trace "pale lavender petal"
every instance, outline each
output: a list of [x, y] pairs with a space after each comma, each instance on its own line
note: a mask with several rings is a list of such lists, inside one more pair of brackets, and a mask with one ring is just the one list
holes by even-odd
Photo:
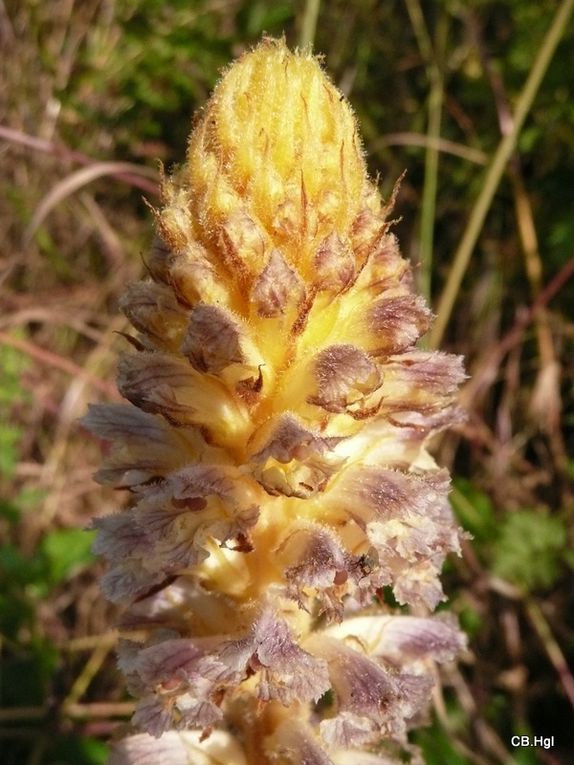
[[284, 414], [265, 423], [252, 437], [252, 455], [253, 475], [269, 494], [307, 498], [323, 491], [330, 477], [342, 465], [342, 460], [334, 456], [332, 449], [335, 439], [326, 439], [308, 428], [292, 414]]
[[216, 306], [200, 304], [193, 308], [181, 350], [195, 368], [199, 371], [217, 374], [231, 364], [241, 364], [244, 360], [244, 355], [240, 345], [241, 328], [229, 312]]
[[177, 301], [172, 289], [165, 285], [152, 282], [136, 282], [130, 284], [120, 300], [119, 307], [130, 321], [135, 328], [146, 335], [160, 348], [175, 350], [183, 333], [187, 320], [187, 313]]
[[355, 277], [355, 256], [348, 244], [341, 239], [336, 231], [332, 231], [320, 244], [315, 254], [313, 262], [316, 274], [315, 282], [320, 290], [327, 289], [338, 292], [348, 287]]
[[429, 658], [439, 662], [452, 661], [465, 646], [466, 639], [453, 620], [442, 617], [433, 617], [425, 618], [406, 615], [370, 615], [347, 618], [340, 624], [328, 627], [324, 632], [329, 636], [344, 640], [351, 638], [359, 640], [371, 656], [378, 656], [397, 663]]
[[162, 582], [165, 578], [165, 573], [160, 569], [152, 568], [146, 568], [140, 560], [134, 559], [128, 559], [111, 568], [102, 578], [101, 587], [106, 597], [113, 602], [128, 601], [143, 594]]
[[374, 721], [347, 711], [342, 711], [333, 718], [324, 720], [320, 724], [321, 737], [330, 748], [361, 746], [373, 742], [380, 737], [379, 727]]
[[271, 253], [267, 264], [253, 285], [250, 298], [257, 310], [258, 316], [268, 318], [280, 316], [288, 312], [290, 308], [295, 309], [302, 303], [305, 297], [305, 288], [303, 280], [293, 267], [287, 263], [280, 250], [274, 249]]
[[249, 663], [250, 669], [260, 673], [258, 688], [258, 696], [264, 700], [276, 699], [285, 704], [301, 701], [318, 700], [329, 687], [329, 681], [326, 662], [311, 655], [298, 646], [285, 622], [277, 618], [272, 609], [267, 609], [255, 624], [249, 637], [223, 644], [218, 656], [229, 666], [237, 669]]
[[313, 361], [311, 370], [316, 382], [316, 391], [307, 398], [308, 402], [320, 406], [329, 412], [338, 413], [346, 411], [358, 418], [364, 418], [370, 410], [368, 396], [378, 389], [381, 383], [381, 374], [375, 362], [364, 352], [355, 346], [348, 344], [329, 346], [321, 351]]

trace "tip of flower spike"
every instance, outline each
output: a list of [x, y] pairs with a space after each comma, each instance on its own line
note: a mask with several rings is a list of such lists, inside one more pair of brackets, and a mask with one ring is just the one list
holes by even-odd
[[[355, 121], [349, 104], [324, 73], [317, 58], [306, 52], [291, 52], [282, 40], [265, 39], [257, 48], [245, 54], [226, 71], [202, 113], [191, 135], [183, 183], [194, 190], [190, 203], [191, 220], [186, 223], [172, 213], [168, 220], [172, 227], [187, 225], [195, 226], [194, 234], [210, 246], [219, 245], [227, 264], [240, 273], [261, 272], [272, 249], [279, 246], [289, 263], [296, 264], [304, 277], [311, 271], [318, 244], [334, 232], [346, 232], [357, 213], [366, 177], [366, 170]], [[174, 231], [171, 238], [178, 240], [178, 232]]]

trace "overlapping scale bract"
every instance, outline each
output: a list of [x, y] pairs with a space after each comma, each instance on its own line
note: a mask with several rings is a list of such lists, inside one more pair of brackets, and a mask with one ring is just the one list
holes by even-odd
[[[187, 731], [199, 731], [186, 762], [203, 762], [197, 752], [228, 745], [228, 763], [390, 763], [407, 744], [406, 732], [428, 702], [435, 662], [454, 659], [464, 642], [454, 623], [428, 615], [443, 597], [438, 575], [446, 554], [459, 551], [460, 535], [448, 509], [448, 474], [438, 469], [426, 449], [429, 436], [460, 418], [453, 398], [463, 375], [460, 358], [419, 350], [415, 345], [432, 320], [428, 307], [413, 291], [411, 273], [386, 222], [387, 211], [367, 174], [355, 120], [347, 103], [311, 55], [291, 53], [281, 41], [267, 40], [228, 69], [195, 123], [184, 167], [162, 184], [163, 205], [156, 213], [158, 236], [147, 261], [150, 278], [128, 288], [120, 306], [137, 331], [132, 350], [120, 360], [118, 386], [127, 403], [93, 407], [85, 421], [94, 433], [113, 444], [98, 480], [133, 492], [130, 508], [98, 520], [96, 550], [110, 561], [103, 588], [110, 599], [126, 604], [122, 627], [148, 635], [143, 641], [124, 640], [120, 647], [120, 665], [138, 702], [134, 724], [143, 731], [114, 750], [113, 764], [152, 761], [169, 750], [185, 764]], [[387, 588], [401, 604], [415, 606], [417, 616], [394, 616], [384, 600]]]

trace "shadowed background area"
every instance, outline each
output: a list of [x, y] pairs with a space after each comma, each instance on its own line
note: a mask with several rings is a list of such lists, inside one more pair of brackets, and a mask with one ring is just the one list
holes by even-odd
[[[438, 461], [453, 471], [452, 505], [461, 524], [473, 535], [460, 559], [448, 561], [444, 578], [448, 604], [469, 636], [470, 648], [458, 666], [446, 667], [429, 724], [415, 735], [430, 765], [565, 765], [572, 750], [574, 624], [572, 596], [573, 476], [574, 225], [571, 190], [574, 181], [573, 0], [441, 2], [428, 7], [417, 0], [334, 2], [265, 0], [65, 0], [55, 3], [0, 0], [0, 148], [3, 171], [0, 180], [0, 746], [6, 765], [97, 765], [106, 761], [108, 738], [121, 732], [134, 707], [115, 665], [115, 611], [98, 592], [102, 566], [91, 554], [90, 518], [118, 509], [126, 499], [93, 483], [92, 474], [100, 465], [100, 445], [76, 424], [90, 402], [119, 400], [114, 381], [118, 353], [126, 349], [126, 320], [117, 309], [125, 285], [141, 276], [154, 227], [148, 204], [157, 204], [158, 158], [169, 168], [183, 160], [193, 115], [206, 100], [223, 66], [266, 34], [285, 37], [290, 46], [313, 41], [333, 79], [353, 104], [362, 130], [370, 170], [387, 200], [405, 169], [393, 215], [403, 253], [413, 261], [420, 291], [429, 297], [438, 319], [426, 343], [465, 356], [469, 378], [461, 393], [469, 421], [434, 444]], [[512, 736], [555, 736], [554, 748], [514, 748]]]

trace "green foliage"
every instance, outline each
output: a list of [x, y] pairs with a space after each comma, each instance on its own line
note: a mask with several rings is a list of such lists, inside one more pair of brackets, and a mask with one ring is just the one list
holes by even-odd
[[53, 765], [104, 765], [108, 756], [108, 748], [103, 742], [93, 738], [76, 736], [64, 736], [52, 742], [45, 755], [45, 761]]
[[[22, 251], [23, 231], [42, 198], [77, 165], [65, 152], [76, 149], [94, 160], [181, 161], [193, 115], [206, 99], [223, 66], [266, 31], [296, 45], [305, 3], [288, 0], [94, 0], [65, 4], [10, 0], [7, 4], [2, 79], [7, 88], [5, 125], [64, 147], [50, 155], [22, 145], [2, 144], [4, 167], [0, 221], [8, 277], [0, 285], [2, 331], [26, 325], [19, 335], [51, 353], [82, 364], [89, 352], [104, 358], [106, 348], [91, 343], [115, 316], [120, 270], [137, 259], [151, 228], [138, 191], [117, 179], [100, 180], [67, 200], [46, 219], [30, 248]], [[429, 63], [421, 51], [405, 3], [336, 0], [321, 4], [315, 46], [330, 73], [349, 95], [364, 134], [367, 159], [387, 197], [397, 177], [408, 168], [393, 215], [403, 250], [416, 261], [423, 199], [431, 65], [437, 62], [445, 89], [439, 138], [474, 154], [439, 153], [432, 277], [433, 299], [438, 298], [500, 136], [499, 107], [485, 63], [497, 74], [512, 111], [560, 1], [480, 0], [420, 4], [433, 52], [440, 51], [438, 30], [448, 27], [444, 51]], [[472, 663], [459, 668], [477, 702], [476, 727], [489, 725], [506, 747], [527, 716], [534, 732], [542, 696], [552, 717], [564, 696], [539, 636], [530, 629], [523, 602], [489, 589], [493, 574], [535, 597], [542, 589], [550, 622], [568, 662], [572, 663], [572, 577], [574, 554], [566, 539], [571, 510], [561, 501], [546, 432], [525, 415], [540, 366], [532, 320], [511, 364], [503, 358], [492, 381], [471, 404], [471, 437], [461, 439], [451, 504], [461, 525], [473, 536], [469, 558], [448, 563], [448, 594], [471, 641]], [[42, 363], [9, 346], [0, 347], [0, 623], [2, 646], [1, 706], [8, 707], [60, 702], [73, 679], [69, 656], [58, 649], [52, 635], [74, 635], [77, 574], [89, 580], [91, 534], [63, 527], [94, 509], [74, 486], [87, 485], [85, 453], [78, 450], [80, 481], [72, 477], [63, 517], [42, 521], [38, 509], [47, 491], [41, 467], [59, 426], [59, 408], [67, 381], [58, 370], [52, 384]], [[542, 269], [541, 286], [549, 283], [574, 252], [574, 222], [570, 192], [574, 175], [574, 24], [571, 20], [529, 113], [517, 146], [526, 195], [531, 205]], [[504, 177], [475, 248], [445, 346], [466, 356], [470, 373], [479, 373], [489, 349], [497, 347], [536, 295], [528, 279], [511, 183]], [[45, 747], [30, 754], [30, 741], [1, 742], [3, 765], [101, 765], [106, 747], [82, 734], [81, 724], [66, 719], [59, 730], [37, 723]], [[565, 454], [573, 454], [574, 420], [569, 370], [574, 351], [571, 316], [574, 280], [570, 278], [548, 305], [554, 344], [562, 367], [563, 417], [559, 427]], [[492, 751], [481, 745], [459, 708], [448, 706], [449, 734], [436, 722], [416, 735], [429, 765], [469, 765], [454, 738], [476, 747], [476, 760], [491, 761]], [[11, 323], [12, 315], [36, 306], [57, 317]], [[510, 752], [514, 765], [539, 765], [537, 752], [525, 748]], [[78, 299], [70, 287], [80, 287], [82, 309], [94, 302], [93, 314], [63, 327], [66, 315], [76, 318]], [[33, 403], [37, 420], [30, 425], [31, 396], [26, 389], [28, 374], [42, 389]], [[503, 677], [517, 669], [526, 669], [524, 685], [504, 687]], [[518, 659], [506, 642], [509, 625], [517, 625]], [[508, 472], [494, 470], [499, 448]], [[92, 698], [102, 701], [110, 688], [104, 684]], [[391, 608], [399, 607], [386, 587], [385, 602]], [[537, 473], [529, 487], [523, 476]], [[565, 466], [573, 479], [574, 461]], [[562, 723], [561, 740], [570, 732]]]
[[462, 526], [479, 542], [489, 540], [496, 532], [496, 519], [492, 501], [486, 493], [473, 486], [472, 482], [463, 478], [455, 478], [451, 495], [451, 502], [456, 516]]
[[0, 476], [8, 477], [13, 474], [15, 466], [19, 459], [18, 445], [22, 434], [22, 428], [14, 422], [13, 413], [16, 408], [24, 404], [27, 399], [27, 394], [20, 384], [27, 365], [26, 357], [16, 349], [0, 345], [0, 369], [2, 377], [0, 387]]
[[540, 765], [541, 761], [535, 748], [526, 747], [522, 747], [513, 752], [513, 757], [514, 765]]
[[59, 651], [48, 637], [44, 635], [37, 621], [37, 610], [39, 605], [56, 587], [65, 583], [82, 567], [87, 565], [92, 559], [90, 550], [93, 534], [76, 529], [63, 529], [50, 532], [44, 536], [34, 554], [26, 555], [15, 544], [5, 543], [0, 548], [0, 580], [3, 584], [0, 594], [0, 632], [4, 637], [10, 650], [4, 657], [0, 690], [0, 706], [29, 706], [33, 704], [42, 704], [47, 695], [55, 671], [61, 660]]
[[293, 18], [293, 3], [285, 0], [255, 0], [249, 3], [243, 3], [237, 15], [238, 25], [246, 37], [257, 39], [262, 33], [275, 34], [280, 34], [285, 27]]
[[[168, 4], [154, 0], [137, 0], [119, 6], [116, 36], [94, 38], [81, 54], [81, 62], [72, 84], [61, 90], [59, 96], [76, 118], [84, 123], [98, 123], [113, 132], [113, 139], [123, 152], [146, 153], [145, 141], [154, 141], [156, 155], [180, 157], [188, 135], [193, 113], [202, 105], [218, 78], [221, 70], [234, 57], [233, 14], [237, 31], [247, 44], [256, 41], [263, 32], [279, 35], [293, 16], [293, 3], [288, 1], [262, 0], [219, 7], [204, 0], [173, 0]], [[102, 77], [101, 60], [105, 58], [106, 76]], [[222, 34], [221, 26], [227, 27], [228, 32]]]
[[70, 576], [80, 567], [89, 565], [93, 559], [91, 548], [95, 532], [87, 532], [81, 529], [62, 529], [50, 532], [42, 540], [40, 547], [40, 554], [44, 564], [44, 580], [53, 585], [58, 584]]
[[10, 523], [15, 523], [18, 519], [20, 515], [20, 508], [18, 504], [4, 499], [0, 499], [0, 517], [6, 520]]
[[[567, 547], [567, 535], [563, 521], [558, 517], [550, 515], [542, 510], [523, 509], [511, 512], [505, 512], [502, 518], [497, 518], [492, 501], [486, 493], [476, 488], [470, 481], [459, 478], [454, 481], [451, 501], [456, 517], [464, 528], [472, 534], [475, 548], [488, 565], [492, 572], [503, 579], [526, 590], [552, 587], [562, 569], [562, 564], [574, 559]], [[469, 626], [475, 622], [475, 618], [468, 613]]]
[[47, 639], [36, 636], [25, 645], [20, 645], [17, 651], [8, 654], [3, 660], [2, 675], [2, 683], [0, 687], [0, 704], [4, 707], [11, 707], [41, 705], [49, 694], [52, 686], [52, 680], [60, 662], [60, 655], [56, 648]]
[[480, 613], [475, 609], [468, 606], [463, 606], [460, 610], [458, 615], [459, 617], [460, 626], [469, 637], [471, 639], [477, 635], [483, 625], [483, 619]]
[[562, 557], [567, 539], [566, 531], [560, 518], [549, 516], [533, 510], [521, 510], [523, 511], [506, 514], [498, 537], [493, 545], [492, 569], [495, 574], [527, 590], [551, 587], [560, 573]]
[[417, 744], [422, 748], [426, 765], [446, 765], [469, 765], [469, 760], [455, 749], [453, 738], [439, 724], [435, 723], [431, 727], [423, 729], [417, 733], [415, 739]]
[[35, 555], [24, 555], [15, 545], [5, 544], [0, 549], [0, 571], [11, 584], [18, 587], [27, 588], [29, 592], [45, 595], [54, 587], [62, 583], [77, 571], [80, 567], [88, 565], [93, 559], [90, 549], [93, 539], [93, 532], [88, 532], [78, 529], [63, 529], [50, 532], [44, 536]]

